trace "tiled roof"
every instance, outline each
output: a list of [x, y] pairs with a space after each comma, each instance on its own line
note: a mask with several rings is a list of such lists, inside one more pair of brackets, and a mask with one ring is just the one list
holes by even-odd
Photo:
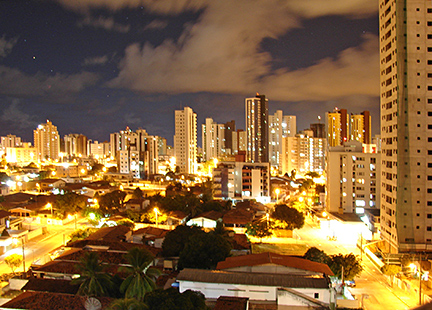
[[147, 227], [136, 230], [131, 233], [134, 235], [151, 235], [157, 237], [163, 237], [170, 231], [168, 230], [150, 226]]
[[20, 290], [25, 291], [31, 291], [46, 292], [59, 293], [70, 294], [75, 295], [79, 289], [79, 285], [72, 285], [70, 280], [51, 279], [41, 278], [29, 278], [29, 280], [25, 286]]
[[[127, 262], [124, 258], [125, 253], [115, 252], [101, 251], [97, 251], [98, 256], [100, 261], [104, 263], [111, 264], [127, 264]], [[88, 251], [81, 249], [71, 249], [55, 259], [58, 261], [72, 261], [79, 262], [80, 260]]]
[[80, 240], [73, 242], [67, 244], [68, 247], [78, 248], [82, 248], [90, 246], [104, 246], [109, 248], [108, 251], [126, 252], [135, 247], [143, 248], [151, 252], [155, 256], [160, 253], [162, 249], [155, 248], [144, 244], [129, 243], [125, 242], [113, 241], [97, 240], [93, 240], [83, 239], [85, 240]]
[[327, 278], [322, 276], [310, 275], [263, 273], [238, 272], [215, 270], [191, 269], [186, 268], [181, 271], [177, 277], [177, 281], [183, 281], [207, 283], [214, 283], [237, 284], [264, 286], [294, 288], [327, 288], [330, 286]]
[[[43, 265], [39, 267], [33, 269], [34, 272], [39, 273], [53, 273], [67, 275], [76, 275], [80, 273], [77, 267], [79, 263], [75, 262], [62, 261], [54, 260]], [[104, 265], [104, 271], [111, 274], [115, 274], [117, 272], [119, 265]]]
[[221, 218], [222, 218], [223, 214], [220, 212], [218, 212], [213, 210], [211, 211], [205, 212], [198, 215], [193, 218], [205, 218], [213, 220], [215, 220], [215, 221]]
[[214, 310], [247, 310], [248, 308], [248, 299], [250, 298], [242, 297], [221, 296], [217, 299], [217, 301]]
[[250, 243], [245, 234], [234, 234], [234, 236], [230, 239], [232, 240], [231, 242], [233, 246], [233, 249], [238, 250], [250, 249], [251, 247]]
[[178, 220], [183, 220], [187, 216], [184, 212], [177, 210], [173, 211], [168, 212], [167, 216]]
[[[2, 305], [2, 309], [20, 309], [43, 310], [48, 310], [52, 309], [61, 310], [86, 310], [85, 303], [88, 297], [74, 295], [43, 292], [25, 292], [10, 301]], [[97, 297], [102, 306], [101, 309], [106, 309], [108, 306], [114, 299], [107, 297]]]
[[60, 181], [66, 183], [66, 182], [60, 179], [42, 179], [44, 180], [40, 180], [39, 183], [45, 183], [52, 184]]
[[232, 209], [227, 212], [223, 217], [223, 222], [226, 224], [233, 224], [244, 225], [250, 222], [252, 222], [253, 218], [253, 213], [245, 209]]
[[119, 225], [117, 226], [109, 227], [105, 227], [101, 228], [87, 238], [85, 239], [92, 240], [96, 240], [115, 241], [119, 241], [126, 238], [125, 237], [125, 236], [130, 230], [131, 229], [123, 225]]
[[327, 265], [322, 263], [315, 262], [305, 259], [293, 256], [283, 255], [267, 252], [264, 253], [247, 255], [233, 257], [229, 257], [224, 261], [219, 262], [216, 269], [220, 270], [238, 267], [247, 266], [252, 266], [268, 264], [274, 264], [298, 269], [320, 273], [328, 275], [333, 275], [333, 273]]
[[9, 217], [11, 214], [10, 212], [4, 210], [0, 210], [0, 219]]

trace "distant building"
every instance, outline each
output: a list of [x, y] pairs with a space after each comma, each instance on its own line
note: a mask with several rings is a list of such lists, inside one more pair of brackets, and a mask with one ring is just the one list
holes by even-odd
[[219, 162], [217, 166], [213, 171], [213, 182], [215, 187], [214, 194], [215, 199], [236, 199], [241, 200], [246, 199], [255, 199], [260, 202], [270, 202], [270, 168], [269, 163], [252, 163], [240, 161], [230, 162], [226, 161], [224, 162]]
[[101, 143], [97, 141], [92, 141], [90, 140], [88, 144], [88, 155], [100, 161], [101, 159], [110, 157], [110, 146], [109, 142], [103, 142]]
[[265, 95], [261, 95], [257, 93], [255, 97], [245, 99], [246, 121], [247, 143], [247, 162], [269, 162], [269, 134], [268, 99], [266, 99]]
[[186, 173], [193, 174], [196, 172], [197, 156], [197, 116], [190, 107], [185, 107], [184, 110], [175, 110], [175, 124], [174, 147], [174, 155], [176, 159], [176, 164], [180, 169], [180, 173]]
[[25, 142], [19, 147], [6, 147], [6, 161], [9, 163], [13, 163], [18, 165], [19, 166], [25, 166], [37, 160], [36, 156], [37, 152], [36, 148], [31, 146], [31, 143], [27, 143]]
[[65, 152], [67, 155], [75, 157], [87, 156], [87, 138], [85, 135], [79, 134], [69, 134], [64, 136]]
[[327, 140], [330, 147], [343, 145], [343, 143], [349, 140], [349, 121], [347, 111], [346, 109], [341, 109], [335, 108], [333, 112], [327, 112], [325, 119], [326, 124]]
[[296, 133], [296, 116], [284, 116], [282, 110], [277, 110], [274, 115], [269, 115], [269, 151], [270, 161], [272, 168], [274, 168], [276, 172], [280, 174], [282, 171], [282, 144], [282, 139], [286, 137], [294, 137]]
[[351, 114], [350, 119], [351, 126], [350, 137], [351, 141], [355, 140], [365, 144], [372, 144], [371, 131], [371, 116], [369, 111], [365, 111], [360, 114]]
[[312, 123], [314, 124], [310, 124], [310, 128], [313, 132], [313, 136], [316, 138], [320, 138], [325, 139], [326, 137], [325, 128], [325, 124], [321, 123]]
[[343, 146], [330, 147], [327, 157], [327, 182], [326, 187], [327, 193], [326, 204], [326, 208], [329, 212], [344, 213], [352, 213], [363, 214], [366, 209], [380, 209], [381, 175], [381, 165], [380, 158], [381, 154], [377, 153], [368, 153], [364, 150], [377, 148], [369, 148], [357, 141], [351, 141], [345, 142]]
[[232, 139], [233, 137], [233, 133], [235, 133], [236, 129], [235, 121], [233, 120], [230, 121], [225, 123], [224, 128], [224, 144], [225, 154], [234, 154], [233, 147], [233, 143]]
[[238, 131], [232, 133], [232, 153], [230, 153], [234, 155], [238, 154], [239, 151], [243, 151], [246, 152], [247, 150], [247, 132], [243, 130], [236, 130]]
[[313, 131], [309, 129], [307, 130], [301, 131], [293, 137], [285, 137], [282, 139], [281, 174], [289, 173], [294, 170], [300, 175], [303, 175], [308, 172], [315, 172], [322, 174], [325, 169], [325, 161], [326, 139], [314, 137]]
[[4, 149], [7, 147], [21, 147], [22, 145], [22, 140], [21, 138], [11, 134], [8, 134], [10, 135], [0, 137], [0, 144], [3, 149]]
[[202, 141], [203, 161], [208, 161], [214, 158], [220, 158], [223, 153], [225, 153], [225, 146], [224, 142], [225, 138], [224, 124], [218, 124], [214, 122], [212, 118], [206, 118], [205, 123], [206, 124], [202, 124]]
[[55, 160], [59, 158], [60, 146], [60, 138], [56, 127], [48, 119], [46, 124], [40, 124], [36, 130], [34, 130], [34, 145], [37, 151], [36, 157], [40, 161], [51, 160]]

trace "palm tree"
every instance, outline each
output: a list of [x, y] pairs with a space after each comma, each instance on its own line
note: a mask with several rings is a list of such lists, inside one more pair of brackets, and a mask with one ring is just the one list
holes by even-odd
[[108, 310], [147, 310], [148, 306], [144, 303], [135, 299], [131, 298], [129, 298], [124, 299], [118, 299], [113, 302], [109, 305]]
[[130, 250], [125, 257], [130, 265], [120, 268], [125, 272], [129, 274], [129, 275], [123, 282], [120, 287], [121, 292], [125, 293], [125, 298], [134, 298], [142, 302], [146, 293], [155, 289], [156, 287], [154, 280], [160, 275], [160, 271], [153, 268], [149, 268], [153, 260], [152, 254], [144, 249], [135, 247]]
[[76, 279], [72, 280], [72, 284], [80, 284], [78, 295], [95, 296], [107, 296], [112, 288], [112, 283], [111, 278], [109, 274], [103, 272], [103, 267], [98, 258], [98, 254], [95, 252], [88, 252], [80, 259], [80, 263], [77, 266], [80, 272], [80, 277]]

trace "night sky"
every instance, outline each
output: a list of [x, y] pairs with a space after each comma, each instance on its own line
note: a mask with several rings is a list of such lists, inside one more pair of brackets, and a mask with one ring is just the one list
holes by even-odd
[[94, 140], [109, 141], [109, 133], [125, 129], [127, 125], [132, 129], [145, 128], [149, 134], [163, 136], [172, 144], [174, 131], [174, 110], [189, 106], [198, 114], [198, 137], [205, 118], [211, 117], [220, 124], [234, 119], [238, 129], [244, 129], [244, 98], [253, 96], [258, 92], [268, 97], [270, 114], [281, 108], [286, 115], [297, 115], [298, 130], [303, 130], [334, 107], [347, 108], [349, 113], [359, 113], [366, 109], [372, 112], [373, 134], [379, 133], [379, 89], [378, 2], [369, 0], [130, 0], [92, 0], [0, 1], [0, 135], [14, 134], [32, 142], [33, 129], [48, 119], [56, 125], [61, 136], [71, 133], [81, 133]]

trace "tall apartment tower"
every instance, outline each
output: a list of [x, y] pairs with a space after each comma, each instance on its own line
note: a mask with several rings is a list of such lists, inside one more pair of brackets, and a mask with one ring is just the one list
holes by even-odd
[[34, 130], [34, 146], [37, 151], [37, 158], [39, 161], [50, 160], [55, 160], [59, 158], [60, 144], [60, 138], [57, 129], [57, 127], [53, 125], [51, 121], [47, 120], [47, 124], [40, 124], [36, 130]]
[[246, 121], [247, 141], [247, 162], [269, 162], [269, 138], [268, 103], [268, 99], [266, 99], [265, 95], [261, 95], [257, 93], [254, 98], [245, 98]]
[[278, 174], [282, 174], [282, 164], [281, 160], [282, 156], [282, 139], [285, 137], [294, 137], [296, 133], [296, 116], [284, 116], [282, 110], [277, 110], [274, 115], [269, 115], [269, 150], [270, 162], [271, 166]]
[[371, 116], [369, 111], [365, 111], [360, 114], [351, 114], [350, 119], [351, 128], [350, 135], [350, 139], [351, 141], [355, 140], [365, 144], [371, 144]]
[[335, 108], [333, 112], [327, 112], [325, 119], [326, 124], [327, 140], [330, 147], [343, 145], [343, 141], [344, 142], [348, 141], [349, 135], [349, 123], [347, 111], [346, 109], [341, 109]]
[[214, 122], [212, 118], [206, 118], [205, 123], [206, 124], [202, 124], [202, 138], [203, 160], [206, 161], [211, 160], [211, 159], [220, 157], [225, 147], [224, 143], [225, 137], [225, 125]]
[[64, 136], [65, 148], [65, 153], [72, 156], [87, 156], [87, 138], [85, 135], [79, 134], [69, 134]]
[[184, 110], [175, 110], [175, 124], [174, 147], [174, 155], [176, 159], [176, 163], [179, 168], [181, 173], [185, 173], [194, 174], [196, 169], [197, 155], [197, 116], [190, 107], [185, 107]]
[[432, 145], [428, 142], [432, 141], [432, 87], [431, 79], [432, 73], [432, 26], [432, 2], [424, 0], [411, 1], [389, 0], [379, 0], [380, 49], [380, 93], [382, 156], [381, 234], [391, 252], [432, 251]]

